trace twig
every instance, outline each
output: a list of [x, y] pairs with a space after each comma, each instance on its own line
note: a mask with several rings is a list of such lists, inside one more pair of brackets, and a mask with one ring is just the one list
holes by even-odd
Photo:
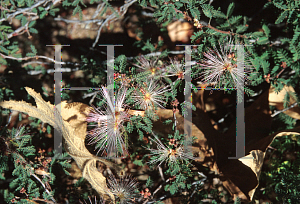
[[277, 115], [290, 109], [295, 107], [295, 105], [296, 107], [298, 103], [296, 101], [295, 103], [288, 107], [279, 111], [275, 111], [271, 116], [271, 117], [275, 117]]
[[163, 175], [162, 169], [159, 165], [158, 168], [158, 169], [161, 177], [164, 182], [165, 180], [165, 179]]
[[30, 174], [37, 179], [41, 184], [45, 190], [48, 195], [51, 196], [51, 200], [55, 203], [58, 203], [56, 201], [49, 191], [46, 187], [44, 183], [42, 182], [38, 176], [33, 173]]
[[22, 9], [20, 9], [17, 11], [11, 14], [6, 15], [6, 18], [4, 18], [0, 19], [0, 22], [6, 21], [7, 19], [12, 18], [16, 16], [25, 12], [31, 11], [33, 9], [41, 5], [46, 2], [53, 2], [50, 0], [42, 0], [44, 1], [39, 1], [35, 4], [30, 7]]
[[[45, 11], [47, 11], [52, 7], [50, 6], [54, 6], [57, 4], [61, 3], [61, 0], [41, 0], [43, 1], [39, 1], [35, 4], [30, 7], [22, 9], [18, 9], [16, 12], [6, 15], [6, 17], [1, 19], [0, 18], [0, 23], [9, 19], [11, 22], [11, 19], [20, 14], [34, 15], [35, 14], [36, 16], [29, 19], [25, 25], [20, 27], [13, 32], [7, 35], [7, 39], [9, 39], [13, 37], [14, 36], [20, 35], [26, 32], [27, 32], [30, 37], [30, 34], [28, 28], [29, 23], [40, 18], [39, 17], [38, 15], [32, 12], [29, 12], [33, 9], [38, 7], [43, 4], [45, 5], [49, 3], [50, 3], [45, 9]], [[4, 40], [2, 40], [1, 42], [0, 40], [0, 44], [2, 44]]]
[[62, 62], [58, 62], [51, 58], [44, 56], [37, 56], [39, 55], [32, 57], [27, 57], [19, 58], [5, 55], [1, 53], [0, 54], [3, 58], [17, 60], [23, 60], [21, 61], [26, 60], [32, 59], [36, 58], [34, 59], [39, 59], [39, 58], [48, 60], [54, 63], [63, 65], [67, 63]]
[[106, 18], [104, 22], [103, 22], [98, 30], [98, 32], [95, 40], [92, 46], [92, 48], [94, 48], [98, 42], [98, 41], [100, 37], [103, 26], [109, 24], [107, 23], [112, 22], [124, 16], [130, 6], [138, 0], [131, 0], [127, 1], [124, 5], [119, 8], [120, 13], [118, 17], [114, 11], [111, 15]]
[[[170, 178], [168, 179], [156, 189], [153, 193], [151, 197], [153, 197], [162, 187], [162, 186], [170, 181]], [[149, 200], [149, 198], [142, 203], [145, 204], [149, 201]]]
[[40, 201], [52, 204], [56, 202], [49, 201], [44, 199], [36, 198], [31, 199], [34, 201]]
[[93, 19], [81, 21], [82, 20], [70, 20], [62, 18], [60, 16], [56, 18], [54, 18], [54, 20], [59, 21], [63, 21], [67, 23], [78, 23], [82, 24], [95, 23], [98, 25], [101, 25], [103, 23], [103, 19]]
[[203, 27], [206, 27], [214, 30], [220, 33], [231, 35], [236, 35], [243, 38], [247, 38], [247, 36], [238, 34], [236, 33], [234, 33], [230, 31], [223, 31], [216, 28], [208, 24], [209, 25], [203, 25]]

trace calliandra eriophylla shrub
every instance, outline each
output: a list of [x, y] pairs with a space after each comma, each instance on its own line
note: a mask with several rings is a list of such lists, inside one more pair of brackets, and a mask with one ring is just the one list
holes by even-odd
[[[100, 203], [157, 203], [170, 201], [180, 203], [224, 203], [246, 201], [286, 202], [293, 203], [297, 197], [297, 182], [286, 186], [287, 181], [297, 180], [296, 173], [299, 165], [297, 154], [297, 140], [299, 112], [298, 108], [299, 66], [299, 1], [280, 0], [248, 2], [244, 5], [236, 1], [196, 1], [192, 0], [160, 1], [131, 0], [122, 2], [90, 0], [85, 1], [19, 0], [14, 1], [2, 0], [1, 4], [0, 35], [0, 97], [2, 109], [0, 147], [1, 151], [0, 200], [9, 203], [51, 202], [56, 203], [92, 202], [89, 196], [100, 194]], [[235, 133], [230, 126], [236, 122], [235, 102], [245, 106], [245, 154], [250, 160], [241, 159], [229, 160], [235, 150]], [[55, 137], [53, 127], [64, 137], [63, 155], [52, 145]], [[288, 136], [284, 146], [280, 146], [276, 137], [271, 145], [276, 147], [272, 150], [266, 150], [269, 145], [261, 141], [270, 141], [277, 136]], [[270, 153], [283, 160], [281, 166], [269, 158], [269, 166], [262, 166], [264, 157]], [[61, 109], [56, 108], [59, 102], [53, 100], [57, 96], [69, 101], [61, 103]], [[66, 43], [72, 48], [43, 46], [53, 44]], [[59, 51], [63, 52], [62, 63], [52, 57]], [[124, 49], [114, 47], [113, 53], [108, 45], [123, 44]], [[92, 87], [86, 91], [71, 90], [75, 87]], [[244, 178], [246, 182], [237, 182], [236, 177]], [[58, 120], [52, 119], [60, 113], [63, 117]], [[118, 37], [116, 30], [123, 31], [122, 37]], [[52, 77], [58, 86], [53, 90]], [[208, 97], [205, 93], [206, 89], [212, 90]], [[104, 44], [107, 48], [103, 49], [98, 46]], [[62, 65], [59, 72], [56, 64]], [[183, 38], [185, 45], [179, 46]], [[222, 94], [217, 89], [225, 90]], [[113, 73], [108, 68], [113, 67]], [[75, 178], [76, 170], [79, 175]]]

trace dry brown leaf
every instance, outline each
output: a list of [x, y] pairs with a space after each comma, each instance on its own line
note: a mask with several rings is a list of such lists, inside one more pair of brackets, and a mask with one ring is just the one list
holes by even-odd
[[[286, 94], [290, 92], [293, 93], [295, 92], [293, 87], [291, 86], [287, 86], [285, 85], [283, 89], [277, 94], [276, 92], [275, 94], [275, 88], [271, 88], [269, 92], [269, 104], [276, 107], [278, 111], [279, 110], [283, 110], [284, 108], [283, 101]], [[294, 107], [283, 112], [291, 117], [296, 119], [300, 119], [300, 109], [298, 105]], [[296, 102], [295, 98], [293, 98], [290, 94], [290, 105], [294, 104]]]
[[261, 171], [262, 166], [264, 161], [265, 154], [266, 153], [259, 150], [252, 150], [248, 155], [239, 159], [243, 164], [251, 168], [251, 169], [256, 175], [257, 181], [257, 185], [254, 189], [250, 190], [248, 194], [252, 201], [252, 199], [254, 194], [257, 187], [259, 183], [259, 178]]
[[168, 33], [170, 38], [172, 42], [177, 42], [177, 41], [185, 43], [189, 42], [191, 36], [193, 31], [193, 27], [190, 23], [186, 22], [176, 21], [167, 26]]
[[33, 89], [26, 87], [26, 90], [35, 100], [37, 107], [23, 101], [5, 101], [0, 103], [1, 107], [28, 113], [29, 116], [38, 118], [44, 122], [50, 124], [62, 134], [65, 140], [66, 151], [72, 156], [83, 173], [83, 177], [88, 180], [97, 192], [107, 198], [107, 194], [114, 201], [114, 196], [108, 189], [106, 183], [106, 179], [96, 167], [96, 162], [99, 161], [110, 167], [111, 167], [120, 172], [119, 167], [115, 164], [104, 159], [94, 156], [86, 149], [84, 141], [86, 134], [87, 124], [84, 119], [86, 114], [91, 110], [87, 105], [80, 103], [72, 103], [70, 104], [63, 102], [55, 107], [49, 102], [45, 102], [42, 98], [40, 94], [36, 93]]

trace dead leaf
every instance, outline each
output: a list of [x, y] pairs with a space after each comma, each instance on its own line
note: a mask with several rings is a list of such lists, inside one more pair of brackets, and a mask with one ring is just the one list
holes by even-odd
[[108, 189], [106, 183], [106, 179], [96, 167], [96, 162], [99, 161], [119, 172], [121, 171], [117, 165], [102, 158], [97, 157], [93, 155], [86, 149], [84, 140], [86, 135], [87, 124], [84, 119], [86, 114], [90, 111], [89, 106], [81, 103], [72, 103], [70, 104], [63, 102], [55, 107], [49, 102], [45, 102], [39, 93], [36, 93], [33, 89], [26, 87], [26, 91], [34, 98], [37, 106], [33, 106], [29, 103], [22, 101], [5, 101], [0, 103], [0, 106], [21, 112], [25, 112], [32, 117], [38, 118], [44, 122], [49, 124], [59, 131], [63, 136], [65, 140], [65, 148], [69, 155], [73, 157], [76, 163], [81, 170], [84, 178], [88, 180], [96, 191], [106, 199], [111, 198], [114, 203], [114, 196]]
[[177, 41], [185, 43], [189, 42], [191, 36], [193, 31], [193, 27], [190, 23], [186, 22], [179, 21], [175, 21], [167, 26], [168, 33], [170, 38], [172, 42], [177, 42]]

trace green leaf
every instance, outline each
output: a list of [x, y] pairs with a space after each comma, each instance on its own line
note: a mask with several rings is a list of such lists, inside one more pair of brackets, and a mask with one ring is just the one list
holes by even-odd
[[236, 34], [237, 33], [241, 33], [245, 32], [248, 28], [248, 26], [244, 25], [241, 25], [237, 26]]
[[135, 160], [132, 162], [136, 165], [140, 166], [144, 166], [145, 163], [141, 160]]
[[27, 23], [27, 19], [24, 15], [21, 19], [21, 25], [23, 26]]
[[0, 47], [0, 51], [1, 51], [8, 55], [9, 53], [9, 52], [5, 47], [1, 46]]
[[208, 17], [208, 18], [212, 18], [212, 12], [211, 11], [212, 9], [210, 5], [204, 4], [205, 5], [201, 5], [203, 10], [204, 15]]
[[39, 32], [34, 28], [29, 28], [29, 32], [36, 34]]
[[263, 29], [265, 34], [266, 34], [267, 37], [270, 37], [270, 30], [267, 25], [264, 24], [262, 27], [262, 29]]
[[30, 45], [31, 49], [34, 55], [35, 54], [36, 56], [37, 52], [37, 51], [34, 45]]
[[270, 63], [269, 62], [265, 60], [261, 60], [260, 63], [263, 69], [264, 73], [264, 75], [268, 74], [269, 72]]
[[40, 18], [43, 19], [46, 15], [48, 12], [47, 11], [44, 11], [40, 14]]
[[275, 22], [275, 24], [277, 24], [281, 23], [284, 19], [285, 18], [287, 17], [288, 13], [288, 11], [286, 10], [284, 11], [283, 11]]
[[242, 19], [243, 18], [240, 14], [239, 16], [234, 16], [230, 17], [229, 21], [231, 24], [235, 24], [239, 23]]
[[284, 108], [287, 108], [290, 104], [290, 96], [289, 92], [286, 92], [286, 93], [283, 100], [283, 104]]
[[33, 53], [27, 53], [26, 56], [29, 57], [34, 57], [37, 56]]
[[47, 133], [50, 134], [51, 132], [51, 126], [48, 125], [47, 128]]
[[227, 17], [230, 17], [233, 11], [235, 6], [234, 2], [233, 2], [229, 4], [227, 11]]
[[21, 19], [23, 16], [23, 14], [20, 14], [16, 16], [15, 19], [21, 20]]
[[44, 11], [45, 10], [44, 7], [40, 7], [42, 6], [38, 7], [39, 12], [40, 11]]
[[268, 43], [269, 39], [268, 41], [268, 37], [260, 37], [257, 42], [257, 44], [261, 44], [260, 45]]
[[28, 26], [29, 28], [35, 25], [36, 23], [35, 19], [34, 21], [31, 21]]

